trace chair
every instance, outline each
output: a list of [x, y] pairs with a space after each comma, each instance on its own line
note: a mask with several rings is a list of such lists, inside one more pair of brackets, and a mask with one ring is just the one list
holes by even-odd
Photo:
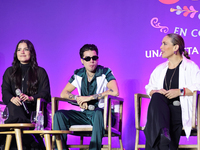
[[[121, 98], [108, 95], [109, 96], [105, 96], [104, 101], [104, 115], [103, 113], [104, 119], [104, 126], [106, 133], [107, 134], [103, 135], [108, 137], [108, 145], [103, 145], [103, 149], [107, 149], [111, 150], [111, 138], [113, 136], [118, 136], [119, 138], [120, 148], [112, 148], [112, 149], [116, 149], [123, 150], [122, 139], [122, 121], [123, 103], [123, 99]], [[72, 135], [80, 136], [80, 144], [78, 145], [69, 145], [67, 144], [69, 148], [85, 148], [89, 149], [89, 145], [83, 145], [83, 137], [86, 136], [91, 136], [92, 130], [92, 126], [88, 125], [74, 125], [69, 128], [69, 131], [73, 131], [73, 133]], [[58, 97], [53, 97], [52, 100], [52, 124], [53, 122], [53, 118], [54, 114], [58, 108], [59, 101], [63, 101], [71, 103], [72, 100], [69, 100]], [[111, 127], [111, 104], [114, 105], [115, 110], [118, 109], [118, 111], [115, 111], [115, 114], [117, 118], [117, 122], [115, 126], [116, 127]]]
[[[196, 146], [195, 144], [180, 144], [178, 148], [181, 149], [190, 148], [194, 148], [198, 150], [200, 150], [200, 130], [197, 130], [197, 126], [199, 126], [200, 124], [200, 91], [194, 91], [193, 94], [193, 102], [192, 123], [192, 127], [191, 136], [196, 136], [197, 138], [197, 142]], [[136, 133], [135, 146], [135, 150], [138, 150], [140, 148], [145, 148], [145, 144], [139, 144], [139, 135], [140, 131], [143, 131], [144, 129], [145, 128], [140, 125], [141, 114], [141, 110], [142, 100], [146, 100], [151, 98], [147, 95], [143, 94], [134, 94], [135, 102], [135, 123]], [[183, 130], [181, 136], [185, 136], [185, 134]]]

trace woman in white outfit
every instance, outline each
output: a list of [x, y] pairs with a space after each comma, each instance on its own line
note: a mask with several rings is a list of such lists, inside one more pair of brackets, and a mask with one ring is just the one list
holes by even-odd
[[183, 38], [180, 35], [172, 33], [173, 34], [168, 34], [163, 38], [161, 47], [162, 54], [162, 58], [167, 58], [167, 61], [157, 66], [152, 73], [150, 77], [149, 83], [145, 86], [147, 94], [151, 96], [151, 100], [148, 109], [147, 121], [144, 132], [146, 137], [146, 150], [177, 150], [181, 134], [183, 127], [185, 130], [186, 136], [189, 137], [191, 131], [192, 105], [192, 95], [195, 90], [200, 90], [200, 71], [198, 66], [192, 61], [190, 59], [187, 52], [184, 50], [185, 46]]

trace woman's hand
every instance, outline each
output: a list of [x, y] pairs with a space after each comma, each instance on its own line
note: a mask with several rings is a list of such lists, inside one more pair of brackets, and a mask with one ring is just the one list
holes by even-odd
[[22, 105], [21, 101], [19, 97], [12, 97], [10, 101], [17, 106], [18, 106]]
[[34, 99], [31, 95], [30, 98], [28, 95], [21, 93], [20, 96], [21, 101], [25, 101], [23, 102], [28, 101], [34, 101]]
[[78, 105], [79, 103], [80, 108], [82, 105], [82, 104], [91, 100], [91, 96], [79, 96], [76, 98]]
[[167, 91], [166, 90], [165, 96], [169, 99], [170, 99], [180, 96], [180, 89], [171, 89]]
[[155, 93], [159, 93], [163, 95], [165, 95], [167, 91], [165, 89], [161, 89], [159, 90], [153, 90], [150, 92], [150, 96], [151, 96]]
[[167, 92], [168, 91], [164, 89], [160, 89], [159, 91], [158, 89], [158, 93], [165, 95]]

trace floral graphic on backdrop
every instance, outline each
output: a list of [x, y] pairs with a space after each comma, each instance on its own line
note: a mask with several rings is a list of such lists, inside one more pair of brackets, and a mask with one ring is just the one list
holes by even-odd
[[159, 0], [161, 3], [166, 4], [173, 4], [178, 2], [180, 0]]
[[[194, 18], [196, 13], [199, 11], [195, 10], [194, 6], [190, 6], [189, 9], [187, 6], [183, 6], [183, 8], [180, 8], [182, 7], [178, 5], [177, 5], [175, 10], [175, 8], [171, 8], [170, 11], [171, 12], [176, 12], [177, 15], [183, 14], [184, 17], [187, 17], [189, 14], [190, 18]], [[199, 20], [200, 18], [200, 13], [198, 16]]]
[[158, 19], [159, 18], [155, 17], [153, 18], [152, 18], [150, 22], [153, 27], [156, 28], [160, 28], [160, 32], [162, 32], [167, 33], [169, 30], [170, 29], [166, 26], [160, 26], [160, 22], [159, 24]]

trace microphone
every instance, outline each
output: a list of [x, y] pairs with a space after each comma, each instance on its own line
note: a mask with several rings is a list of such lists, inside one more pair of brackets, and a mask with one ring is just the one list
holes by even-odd
[[88, 110], [94, 110], [95, 108], [95, 106], [93, 105], [89, 105], [88, 108]]
[[176, 100], [177, 101], [173, 101], [173, 105], [176, 106], [180, 106], [180, 101]]
[[[22, 101], [21, 102], [27, 114], [29, 114], [29, 112], [27, 108], [25, 103]], [[16, 91], [15, 92], [18, 97], [20, 96], [21, 92], [21, 90], [20, 89], [16, 89]]]

